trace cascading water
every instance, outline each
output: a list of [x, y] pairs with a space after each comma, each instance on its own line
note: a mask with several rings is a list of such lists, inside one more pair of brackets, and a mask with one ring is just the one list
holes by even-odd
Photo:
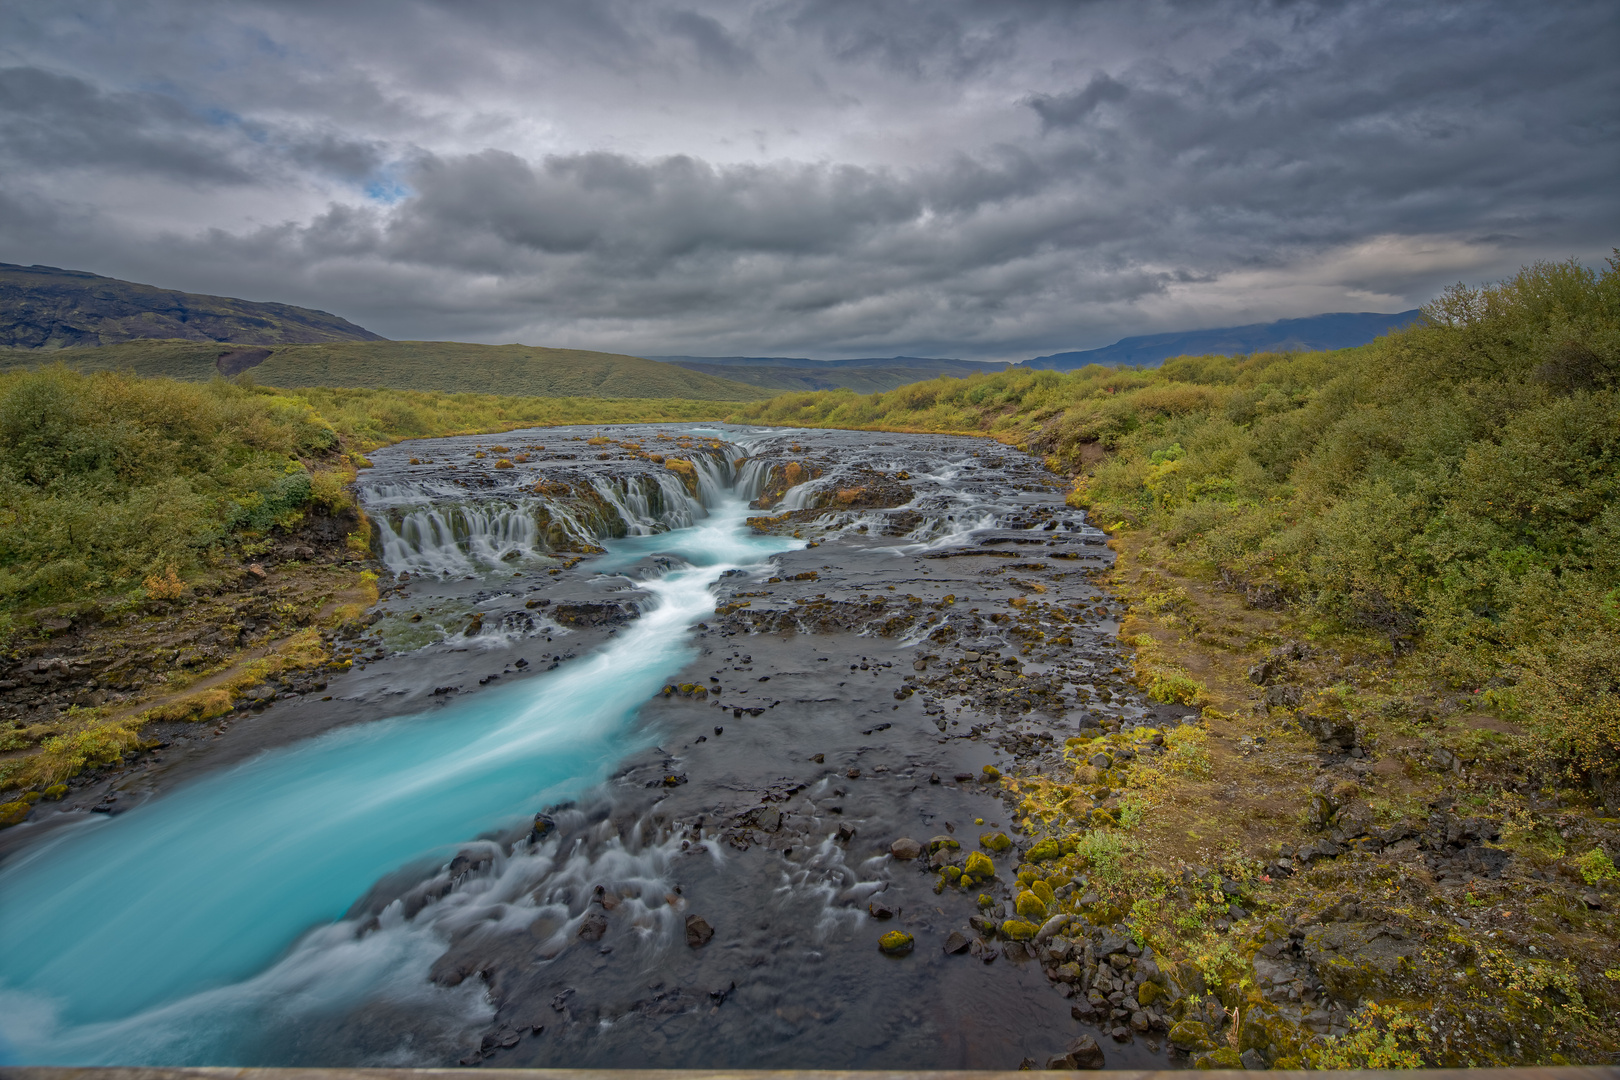
[[[675, 482], [683, 498], [675, 520], [707, 515], [681, 529], [631, 543], [682, 562], [641, 584], [652, 599], [642, 617], [582, 665], [423, 714], [334, 731], [181, 788], [132, 814], [70, 828], [0, 869], [0, 1034], [24, 1060], [39, 1062], [209, 1062], [238, 1059], [269, 1024], [397, 985], [425, 986], [426, 966], [443, 946], [431, 922], [385, 926], [361, 942], [336, 919], [375, 881], [412, 862], [443, 860], [454, 846], [599, 782], [628, 749], [629, 722], [669, 672], [679, 670], [693, 655], [687, 628], [715, 605], [710, 587], [719, 575], [800, 543], [745, 533], [746, 501], [726, 489], [730, 467], [700, 469], [701, 503]], [[460, 569], [524, 546], [523, 509], [490, 500], [481, 515], [443, 516], [432, 530], [397, 531], [384, 542], [384, 556], [396, 569]], [[651, 531], [646, 499], [624, 503], [632, 520]], [[373, 507], [410, 494], [394, 486]], [[451, 1012], [477, 1009], [464, 992]]]
[[[915, 681], [969, 658], [1020, 652], [1046, 691], [1119, 668], [1102, 623], [1084, 624], [1101, 595], [1085, 578], [1107, 552], [1031, 460], [970, 438], [765, 430], [674, 430], [651, 426], [509, 432], [512, 449], [457, 437], [379, 451], [360, 488], [391, 581], [378, 608], [334, 643], [355, 666], [304, 696], [234, 713], [226, 734], [174, 729], [161, 737], [216, 752], [280, 746], [173, 786], [126, 813], [105, 819], [71, 796], [54, 826], [0, 864], [0, 1045], [0, 1058], [39, 1063], [434, 1066], [452, 1063], [586, 1067], [1007, 1068], [1066, 1044], [1075, 1022], [1039, 967], [980, 941], [976, 960], [939, 947], [982, 912], [976, 895], [938, 885], [924, 860], [897, 861], [890, 841], [1012, 827], [994, 786], [949, 780], [1007, 760], [987, 735], [994, 723], [1018, 746], [1060, 746], [1073, 721], [990, 711], [1027, 692], [998, 678], [960, 697]], [[1084, 696], [1109, 722], [1146, 723], [1146, 706]], [[878, 936], [895, 927], [916, 935], [918, 950], [904, 961], [877, 952]], [[130, 767], [119, 781], [130, 805], [158, 772]], [[1110, 1064], [1146, 1067], [1159, 1059], [1109, 1043]], [[527, 818], [543, 809], [556, 827], [528, 838]]]

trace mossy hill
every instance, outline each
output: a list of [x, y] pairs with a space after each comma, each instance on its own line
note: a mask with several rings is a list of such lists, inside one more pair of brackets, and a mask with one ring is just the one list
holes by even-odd
[[60, 363], [82, 372], [123, 371], [142, 376], [198, 381], [250, 372], [253, 382], [284, 387], [357, 387], [520, 396], [752, 401], [769, 396], [772, 391], [666, 364], [622, 354], [529, 346], [378, 340], [249, 347], [238, 344], [176, 340], [146, 340], [97, 347], [40, 351], [0, 350], [0, 371]]
[[207, 342], [233, 342], [254, 346], [348, 340], [382, 340], [378, 335], [327, 312], [284, 304], [189, 293], [54, 267], [0, 264], [0, 347], [53, 348], [102, 345], [140, 339], [178, 339]]

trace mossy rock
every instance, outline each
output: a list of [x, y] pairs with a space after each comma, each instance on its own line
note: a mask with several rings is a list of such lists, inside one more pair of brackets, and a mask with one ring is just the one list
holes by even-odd
[[1151, 982], [1146, 982], [1139, 987], [1137, 993], [1137, 1000], [1144, 1006], [1150, 1006], [1156, 1001], [1166, 996], [1166, 991], [1155, 983]]
[[987, 894], [980, 894], [977, 900], [977, 904], [980, 909], [989, 909], [996, 906], [996, 900], [991, 896]]
[[1030, 918], [1044, 920], [1048, 913], [1047, 905], [1033, 891], [1025, 890], [1018, 894], [1015, 905], [1018, 915]]
[[971, 852], [967, 857], [964, 869], [965, 873], [979, 879], [989, 879], [995, 875], [995, 868], [991, 859], [979, 852]]
[[1000, 930], [1002, 935], [1009, 940], [1021, 942], [1031, 940], [1038, 930], [1038, 926], [1034, 923], [1021, 919], [1015, 918], [1005, 920], [1001, 925]]
[[1168, 1041], [1174, 1046], [1185, 1051], [1208, 1050], [1214, 1046], [1206, 1025], [1199, 1021], [1183, 1021], [1172, 1026], [1168, 1034]]
[[1011, 840], [1003, 833], [983, 833], [978, 840], [983, 848], [999, 853], [1003, 853], [1010, 849], [1012, 845]]
[[1223, 1047], [1202, 1055], [1195, 1064], [1195, 1068], [1203, 1069], [1240, 1070], [1244, 1068], [1239, 1052], [1229, 1047]]
[[896, 930], [884, 934], [879, 940], [879, 950], [886, 954], [898, 956], [908, 953], [913, 949], [915, 943], [912, 935], [902, 931]]
[[1052, 886], [1042, 880], [1034, 880], [1029, 887], [1029, 891], [1033, 892], [1049, 910], [1055, 903], [1055, 896]]
[[1118, 824], [1117, 819], [1107, 810], [1100, 808], [1094, 808], [1090, 815], [1091, 823], [1094, 828], [1103, 828], [1112, 827]]
[[1239, 1039], [1238, 1051], [1257, 1050], [1264, 1050], [1273, 1044], [1273, 1036], [1270, 1028], [1264, 1019], [1251, 1013], [1243, 1018]]
[[1026, 855], [1029, 862], [1034, 863], [1053, 860], [1061, 857], [1063, 853], [1059, 841], [1053, 838], [1048, 838], [1040, 841], [1031, 848]]
[[960, 843], [953, 838], [948, 836], [937, 836], [930, 839], [928, 843], [927, 849], [931, 854], [936, 852], [943, 848], [948, 849], [955, 850], [960, 848]]
[[942, 877], [954, 883], [959, 878], [963, 876], [963, 872], [960, 868], [948, 865], [942, 869]]
[[29, 802], [19, 800], [0, 804], [0, 827], [7, 827], [19, 824], [25, 820], [32, 808]]
[[985, 765], [982, 770], [982, 782], [990, 783], [999, 780], [1001, 776], [1000, 772], [995, 766], [989, 765]]
[[1273, 1062], [1272, 1069], [1279, 1071], [1302, 1071], [1305, 1067], [1303, 1060], [1299, 1056], [1290, 1055], [1288, 1056], [1280, 1057]]
[[68, 785], [58, 783], [46, 787], [44, 791], [44, 797], [53, 801], [60, 800], [68, 793], [69, 789]]

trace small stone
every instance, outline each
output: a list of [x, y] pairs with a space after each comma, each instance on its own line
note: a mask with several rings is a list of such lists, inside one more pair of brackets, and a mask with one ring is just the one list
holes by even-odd
[[685, 922], [687, 944], [694, 949], [704, 947], [714, 937], [714, 930], [709, 923], [699, 915], [688, 915]]
[[968, 951], [972, 940], [959, 931], [952, 931], [946, 940], [943, 949], [947, 955], [957, 955]]
[[877, 900], [874, 900], [869, 903], [868, 908], [869, 913], [873, 918], [883, 920], [889, 919], [894, 917], [896, 912], [885, 904]]
[[256, 578], [263, 579], [267, 577], [267, 572], [263, 566], [259, 563], [255, 562], [247, 566], [247, 572]]
[[810, 760], [814, 763], [821, 764], [825, 762], [825, 753], [819, 753], [812, 756]]
[[922, 854], [923, 847], [921, 843], [911, 838], [901, 838], [894, 841], [890, 847], [890, 853], [895, 859], [910, 860], [918, 858]]
[[605, 935], [608, 925], [605, 917], [595, 912], [587, 915], [582, 919], [577, 931], [578, 939], [586, 941], [598, 941]]
[[1251, 1071], [1261, 1071], [1267, 1068], [1264, 1058], [1256, 1049], [1251, 1048], [1242, 1052], [1240, 1059], [1244, 1069]]
[[884, 934], [879, 940], [879, 948], [884, 954], [897, 956], [907, 954], [914, 948], [914, 940], [913, 936], [903, 931], [895, 930]]

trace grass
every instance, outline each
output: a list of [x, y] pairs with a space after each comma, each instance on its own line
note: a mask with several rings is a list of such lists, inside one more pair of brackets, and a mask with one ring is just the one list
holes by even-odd
[[[314, 344], [270, 345], [270, 357], [249, 370], [252, 381], [280, 386], [394, 389], [484, 395], [749, 401], [769, 396], [771, 391], [671, 365], [619, 354], [515, 345], [495, 346], [449, 342], [375, 341], [337, 341]], [[83, 372], [108, 371], [203, 382], [217, 377], [216, 359], [238, 347], [222, 343], [175, 340], [138, 340], [96, 347], [49, 350], [0, 349], [0, 369], [33, 368], [59, 363]]]
[[[1360, 348], [1328, 352], [1178, 358], [1153, 371], [1092, 367], [1068, 374], [1028, 371], [924, 382], [868, 397], [845, 391], [785, 395], [738, 410], [733, 419], [753, 423], [985, 434], [1044, 456], [1051, 468], [1074, 478], [1069, 501], [1127, 542], [1135, 560], [1243, 596], [1253, 607], [1282, 607], [1328, 634], [1343, 634], [1470, 697], [1477, 706], [1536, 729], [1543, 760], [1597, 790], [1613, 811], [1620, 803], [1620, 478], [1620, 261], [1597, 273], [1575, 263], [1537, 264], [1486, 290], [1454, 288], [1425, 308], [1426, 320]], [[1183, 700], [1196, 689], [1169, 673], [1161, 689]]]
[[84, 374], [59, 366], [0, 375], [0, 639], [16, 629], [19, 614], [29, 609], [111, 595], [142, 599], [159, 597], [208, 565], [298, 521], [310, 506], [339, 504], [364, 451], [402, 439], [560, 424], [718, 419], [731, 407], [708, 401], [498, 396], [342, 388], [288, 391], [216, 380], [199, 383], [107, 372]]

